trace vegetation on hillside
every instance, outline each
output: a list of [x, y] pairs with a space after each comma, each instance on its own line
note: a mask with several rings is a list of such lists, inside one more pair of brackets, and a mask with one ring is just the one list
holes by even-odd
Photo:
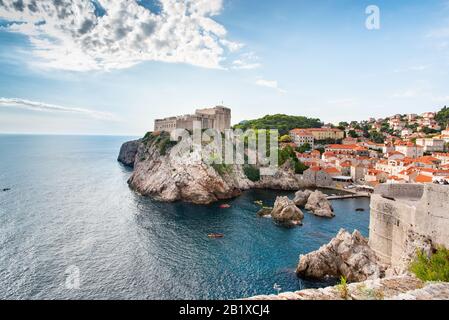
[[449, 125], [449, 109], [447, 106], [443, 106], [445, 107], [439, 111], [436, 116], [436, 120], [438, 121], [439, 125], [445, 128]]
[[293, 166], [293, 168], [296, 174], [301, 174], [309, 168], [309, 167], [297, 159], [295, 151], [291, 146], [288, 146], [284, 148], [279, 150], [278, 161], [279, 166], [283, 166], [286, 162], [290, 160]]
[[313, 118], [309, 118], [302, 116], [292, 116], [281, 114], [276, 114], [274, 115], [267, 115], [263, 118], [252, 120], [242, 122], [234, 127], [236, 129], [240, 129], [244, 130], [251, 129], [278, 129], [281, 135], [288, 134], [290, 130], [297, 128], [318, 128], [322, 126], [321, 120]]
[[162, 156], [166, 155], [167, 151], [171, 148], [177, 144], [177, 142], [175, 141], [171, 141], [171, 138], [169, 133], [165, 132], [148, 132], [144, 137], [142, 141], [143, 141], [144, 144], [149, 145], [147, 144], [152, 144], [156, 145], [159, 151]]
[[410, 267], [410, 271], [416, 275], [420, 279], [424, 281], [438, 281], [449, 282], [449, 250], [443, 247], [439, 247], [434, 254], [432, 254], [430, 258], [422, 252], [418, 253], [417, 257]]

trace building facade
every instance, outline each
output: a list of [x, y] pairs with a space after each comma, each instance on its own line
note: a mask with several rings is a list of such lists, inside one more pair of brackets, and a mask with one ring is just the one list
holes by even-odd
[[195, 111], [195, 114], [171, 117], [160, 119], [156, 119], [154, 125], [154, 131], [163, 131], [170, 132], [176, 129], [180, 129], [193, 130], [195, 122], [197, 123], [201, 129], [214, 129], [223, 132], [231, 127], [231, 109], [221, 106], [217, 106], [213, 108], [199, 109]]
[[294, 142], [298, 147], [302, 146], [306, 144], [309, 144], [312, 150], [314, 147], [314, 136], [306, 130], [300, 129], [295, 129], [290, 131], [290, 135]]

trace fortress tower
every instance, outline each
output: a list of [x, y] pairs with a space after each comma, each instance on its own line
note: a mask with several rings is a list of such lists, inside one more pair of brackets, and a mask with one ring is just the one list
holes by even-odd
[[163, 131], [170, 132], [176, 129], [183, 129], [192, 130], [194, 122], [201, 122], [201, 129], [215, 129], [221, 132], [223, 132], [231, 127], [231, 109], [221, 106], [217, 106], [212, 108], [199, 109], [195, 111], [195, 114], [171, 117], [162, 119], [156, 119], [154, 125], [154, 131]]

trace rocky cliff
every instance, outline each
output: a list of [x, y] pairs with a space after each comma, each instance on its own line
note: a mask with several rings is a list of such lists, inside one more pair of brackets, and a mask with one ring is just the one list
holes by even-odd
[[[180, 200], [197, 204], [208, 204], [219, 200], [232, 198], [240, 195], [242, 191], [254, 188], [263, 188], [289, 190], [296, 190], [303, 185], [290, 168], [284, 167], [279, 169], [273, 177], [263, 177], [258, 181], [251, 181], [246, 175], [242, 165], [211, 165], [204, 162], [204, 153], [209, 154], [207, 148], [203, 150], [203, 157], [200, 151], [194, 151], [184, 154], [180, 154], [175, 143], [171, 142], [168, 133], [149, 133], [143, 139], [126, 143], [122, 147], [118, 160], [127, 165], [134, 164], [134, 170], [128, 182], [131, 188], [142, 195], [150, 196], [160, 201], [171, 202]], [[212, 152], [208, 155], [212, 157]]]
[[335, 238], [318, 250], [301, 256], [296, 272], [298, 276], [313, 278], [336, 277], [344, 276], [350, 282], [364, 281], [370, 279], [376, 279], [382, 277], [385, 271], [385, 267], [379, 263], [378, 259], [374, 251], [370, 248], [366, 239], [357, 231], [351, 234], [342, 229]]
[[118, 158], [118, 161], [127, 166], [133, 167], [138, 149], [139, 146], [141, 142], [141, 140], [137, 140], [133, 141], [130, 141], [123, 144], [120, 150]]

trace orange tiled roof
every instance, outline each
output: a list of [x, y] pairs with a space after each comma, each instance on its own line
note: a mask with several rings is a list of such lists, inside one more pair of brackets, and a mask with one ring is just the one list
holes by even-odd
[[329, 167], [323, 170], [325, 171], [325, 172], [329, 174], [340, 174], [341, 172], [341, 171], [334, 167]]
[[418, 175], [415, 179], [416, 182], [419, 183], [429, 183], [433, 181], [432, 179], [433, 178], [428, 176], [422, 175]]

